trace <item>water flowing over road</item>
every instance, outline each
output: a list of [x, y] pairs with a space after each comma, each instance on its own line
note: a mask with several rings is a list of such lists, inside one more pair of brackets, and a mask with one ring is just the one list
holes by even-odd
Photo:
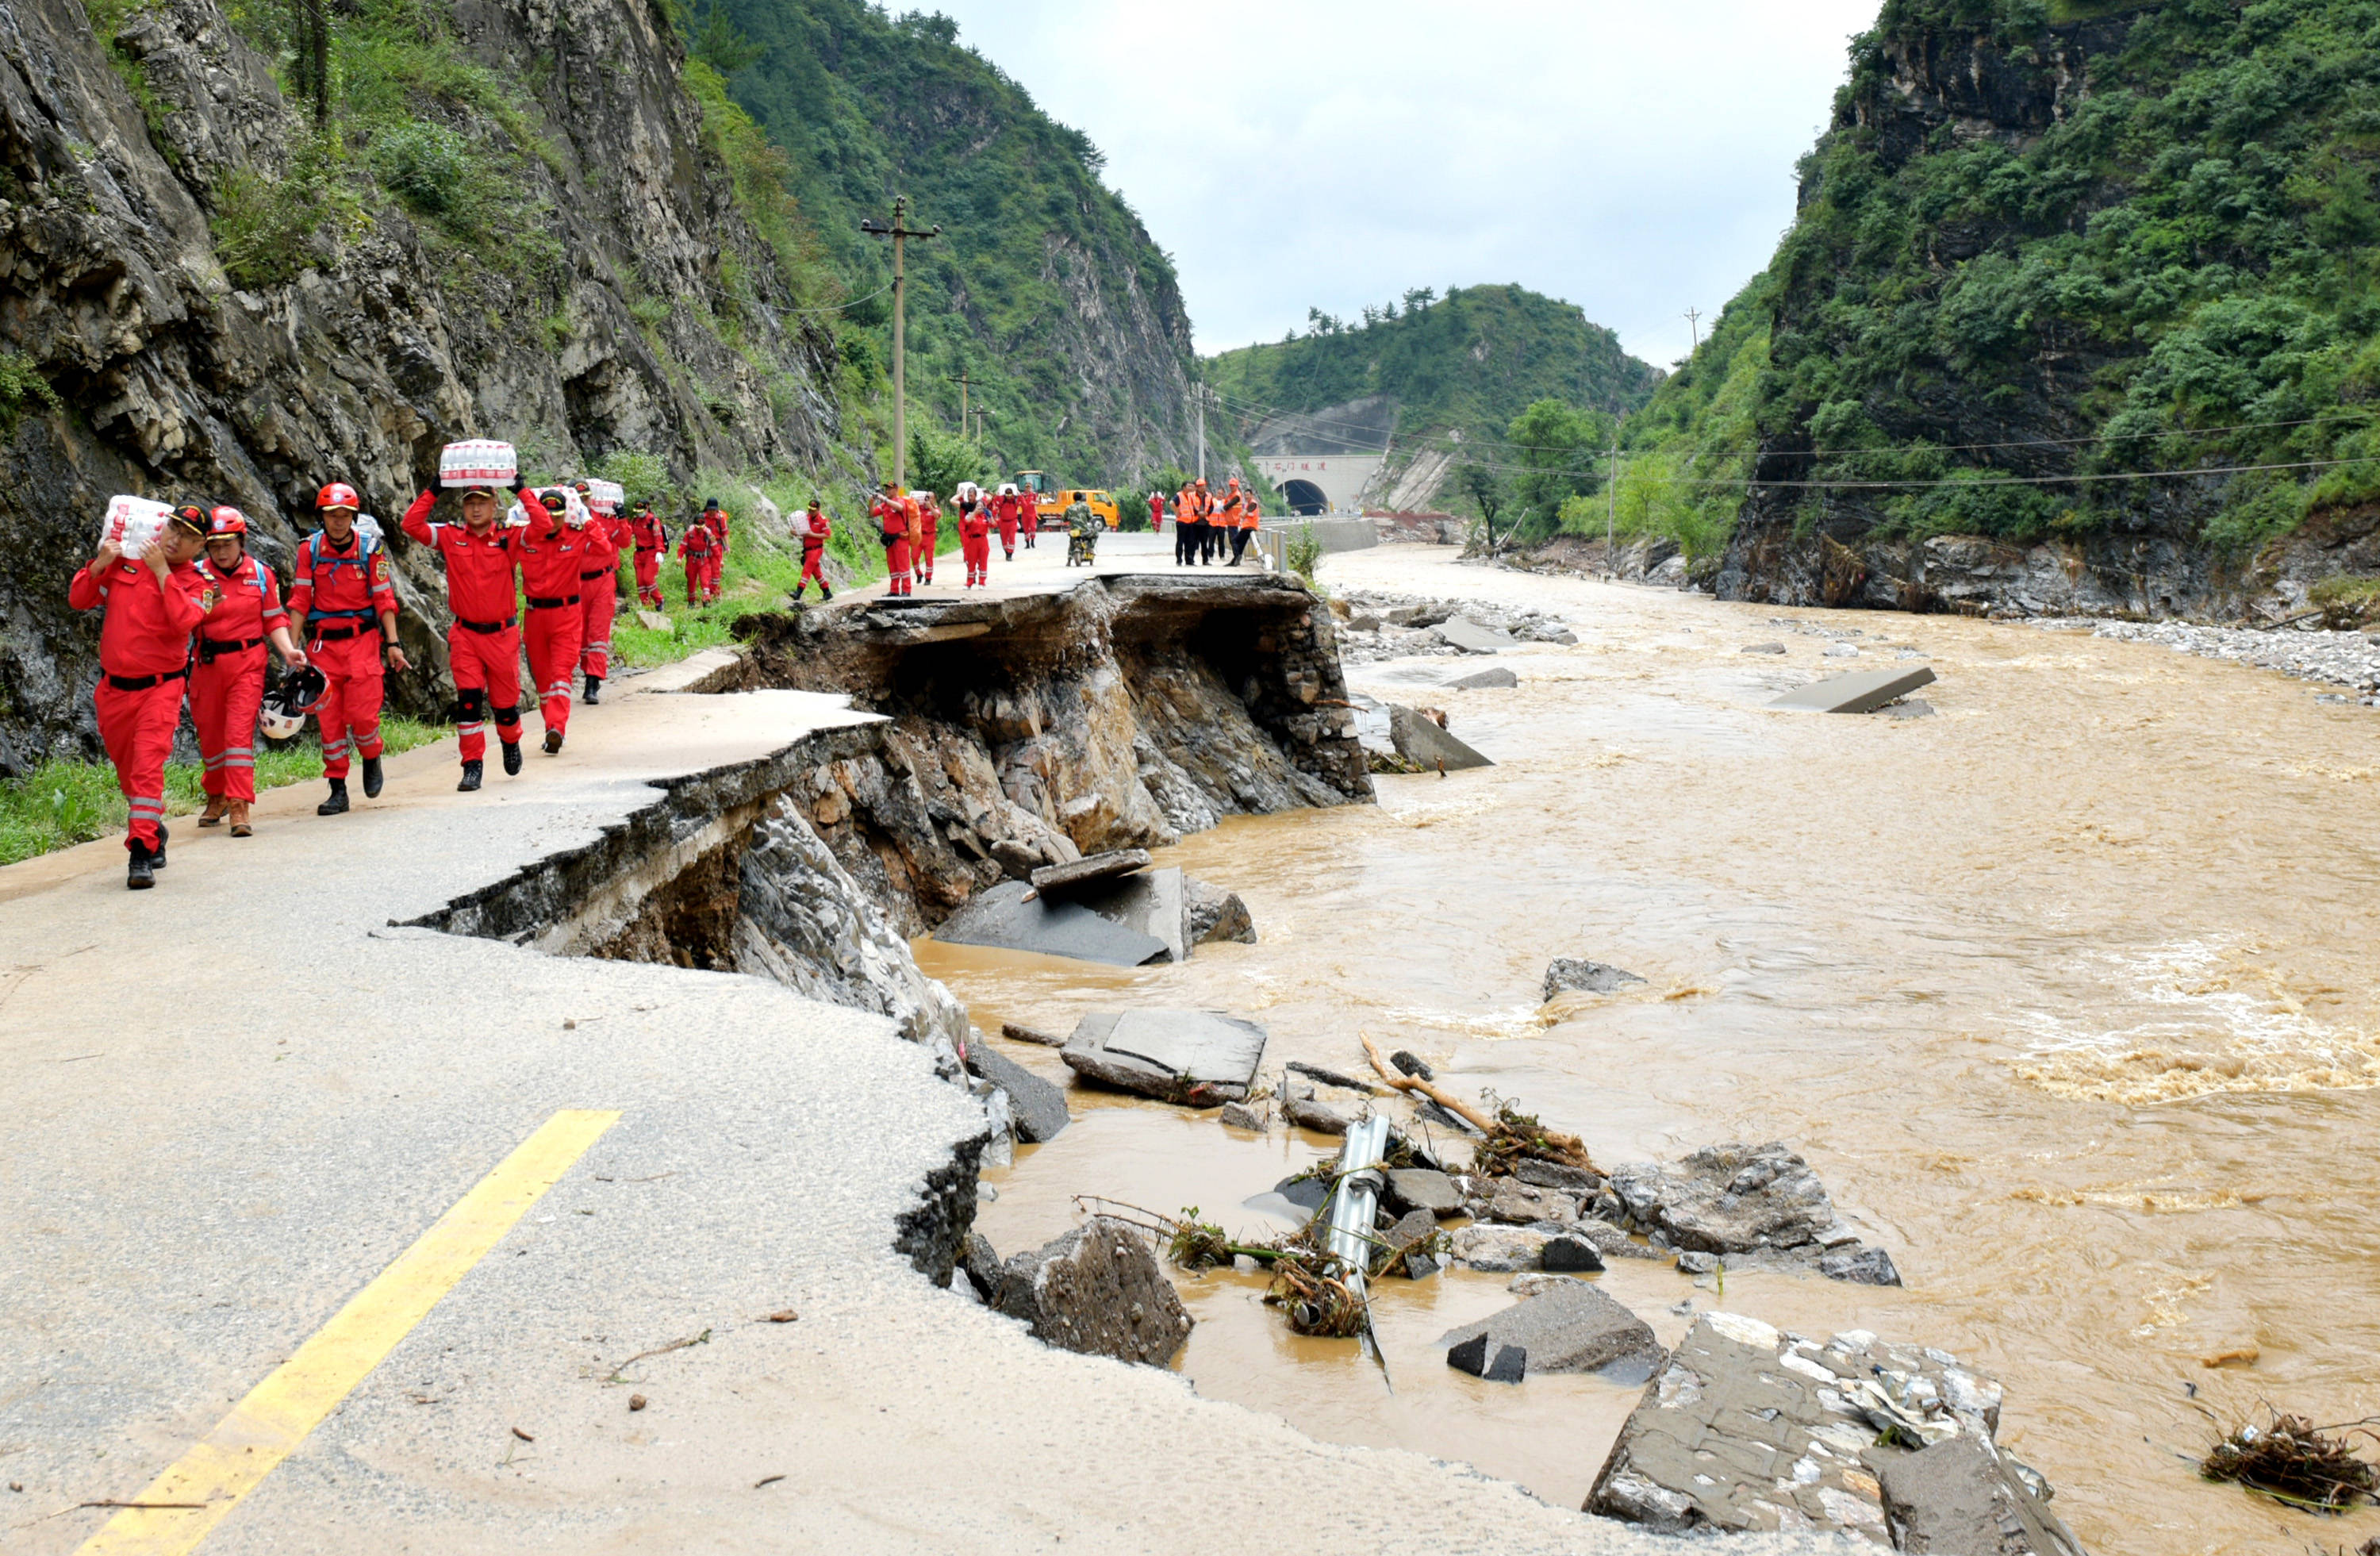
[[[1796, 612], [1453, 565], [1451, 552], [1398, 547], [1328, 559], [1332, 586], [1476, 598], [1561, 613], [1582, 641], [1507, 652], [1518, 689], [1437, 692], [1356, 668], [1358, 689], [1449, 709], [1454, 731], [1500, 764], [1471, 774], [1381, 779], [1378, 806], [1241, 821], [1187, 841], [1165, 860], [1245, 894], [1263, 940], [1206, 948], [1188, 965], [1118, 972], [921, 943], [985, 1030], [1011, 1018], [1066, 1030], [1078, 1011], [1128, 1002], [1235, 1009], [1270, 1023], [1271, 1055], [1357, 1069], [1361, 1031], [1423, 1054], [1462, 1092], [1490, 1089], [1582, 1134], [1605, 1166], [1730, 1138], [1788, 1140], [1819, 1169], [1847, 1217], [1900, 1262], [1905, 1291], [1753, 1273], [1728, 1277], [1724, 1306], [1818, 1336], [1856, 1327], [1946, 1348], [2000, 1375], [2010, 1392], [2001, 1437], [2059, 1487], [2058, 1509], [2095, 1550], [2157, 1555], [2354, 1545], [2380, 1529], [2380, 1514], [2322, 1525], [2196, 1479], [2189, 1458], [2262, 1400], [2326, 1423], [2370, 1416], [2380, 1335], [2380, 1246], [2367, 1178], [2380, 1132], [2379, 878], [2380, 718], [2313, 699], [2323, 687], [2145, 645], [1954, 618]], [[1389, 1283], [1379, 1317], [1394, 1392], [1347, 1347], [1288, 1337], [1253, 1281], [1221, 1273], [1185, 1282], [1198, 1326], [1182, 1365], [1204, 1393], [1270, 1410], [1329, 1440], [1423, 1448], [1577, 1505], [1637, 1391], [1589, 1378], [1538, 1378], [1516, 1391], [1452, 1377], [1429, 1342], [1508, 1301], [1500, 1276]], [[980, 1223], [1005, 1255], [1064, 1228], [1083, 1193], [1265, 1229], [1240, 1202], [1325, 1148], [1320, 1137], [1246, 1139], [1199, 1115], [1076, 1095], [1077, 1126], [1002, 1174]], [[1912, 645], [1939, 674], [1930, 719], [1780, 714], [1762, 704], [1820, 674], [1899, 662]], [[1718, 1295], [1652, 1262], [1621, 1264], [1602, 1281], [1672, 1342]], [[1539, 979], [1555, 955], [1593, 956], [1645, 976], [1634, 991], [1539, 1007]], [[1053, 1053], [1009, 1045], [1011, 1052], [1055, 1076]], [[1855, 631], [1859, 658], [1821, 656]]]

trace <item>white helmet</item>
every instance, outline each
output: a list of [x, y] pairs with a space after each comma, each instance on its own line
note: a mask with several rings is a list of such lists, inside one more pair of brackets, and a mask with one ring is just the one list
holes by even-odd
[[268, 740], [288, 740], [302, 730], [307, 716], [320, 706], [328, 688], [325, 675], [310, 664], [288, 675], [262, 696], [260, 712], [260, 728]]

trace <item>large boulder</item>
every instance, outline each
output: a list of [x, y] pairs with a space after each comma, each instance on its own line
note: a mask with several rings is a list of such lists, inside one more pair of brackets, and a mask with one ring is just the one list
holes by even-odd
[[1542, 999], [1551, 1001], [1565, 991], [1606, 993], [1647, 981], [1640, 976], [1609, 965], [1582, 958], [1560, 957], [1549, 963], [1544, 980]]
[[1015, 1137], [1027, 1143], [1043, 1143], [1056, 1137], [1071, 1122], [1062, 1088], [997, 1052], [980, 1039], [969, 1046], [965, 1064], [971, 1072], [1006, 1094]]
[[1486, 1334], [1491, 1355], [1505, 1345], [1525, 1349], [1529, 1372], [1596, 1372], [1609, 1368], [1630, 1372], [1627, 1382], [1642, 1380], [1665, 1355], [1649, 1325], [1597, 1287], [1580, 1279], [1535, 1282], [1522, 1301], [1484, 1319], [1451, 1330], [1439, 1343], [1451, 1346]]
[[1995, 1445], [2001, 1389], [1939, 1351], [1883, 1343], [1868, 1332], [1846, 1332], [1823, 1344], [1736, 1315], [1716, 1312], [1700, 1318], [1652, 1379], [1616, 1441], [1585, 1505], [1585, 1511], [1672, 1534], [1816, 1529], [1857, 1535], [1891, 1549], [1963, 1556], [2081, 1556], [2081, 1548], [2048, 1507], [2046, 1486]]
[[1096, 1216], [1041, 1248], [1013, 1257], [1001, 1271], [997, 1307], [1004, 1313], [1026, 1322], [1036, 1338], [1064, 1349], [1155, 1366], [1167, 1365], [1185, 1340], [1194, 1323], [1142, 1233], [1127, 1222]]
[[1224, 942], [1255, 943], [1258, 938], [1249, 911], [1239, 894], [1185, 875], [1184, 881], [1184, 940], [1192, 946]]

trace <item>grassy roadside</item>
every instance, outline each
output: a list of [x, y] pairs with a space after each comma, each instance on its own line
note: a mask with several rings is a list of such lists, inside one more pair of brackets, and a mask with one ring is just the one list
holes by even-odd
[[[0, 780], [0, 867], [123, 831], [128, 810], [110, 764], [74, 759], [53, 759], [18, 778]], [[310, 733], [283, 748], [260, 746], [255, 780], [260, 792], [321, 777], [322, 766], [318, 739]], [[204, 804], [200, 766], [194, 762], [173, 762], [166, 769], [166, 809], [169, 817], [195, 812]], [[392, 755], [438, 741], [452, 733], [450, 728], [387, 716], [381, 724], [386, 749]]]

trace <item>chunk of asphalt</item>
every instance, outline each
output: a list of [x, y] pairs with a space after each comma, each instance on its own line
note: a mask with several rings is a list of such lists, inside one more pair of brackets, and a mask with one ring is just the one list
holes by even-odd
[[1461, 1214], [1464, 1200], [1448, 1173], [1418, 1168], [1389, 1170], [1385, 1174], [1384, 1195], [1391, 1204], [1404, 1210], [1426, 1210], [1437, 1216], [1452, 1216]]
[[1062, 1049], [1067, 1040], [1064, 1037], [1018, 1023], [1009, 1022], [1002, 1024], [1002, 1036], [1010, 1040]]
[[1625, 1363], [1640, 1368], [1658, 1364], [1666, 1354], [1649, 1327], [1637, 1316], [1591, 1282], [1572, 1282], [1548, 1285], [1483, 1320], [1458, 1327], [1440, 1337], [1439, 1343], [1456, 1347], [1467, 1343], [1524, 1348], [1539, 1372], [1590, 1372]]
[[1101, 1084], [1190, 1106], [1213, 1107], [1247, 1099], [1268, 1038], [1264, 1027], [1212, 1011], [1139, 1010], [1119, 1013], [1093, 1013], [1083, 1017], [1060, 1057], [1080, 1076]]
[[1004, 881], [975, 895], [936, 930], [932, 938], [939, 942], [1028, 952], [1115, 966], [1136, 966], [1168, 954], [1172, 947], [1160, 938], [1124, 927], [1079, 904], [1039, 896], [1023, 881]]
[[1042, 866], [1031, 871], [1029, 881], [1034, 889], [1044, 893], [1062, 893], [1069, 888], [1126, 875], [1148, 868], [1153, 862], [1147, 849], [1132, 848], [1093, 854], [1073, 862]]
[[1429, 770], [1441, 765], [1449, 772], [1495, 765], [1491, 760], [1454, 736], [1439, 724], [1411, 708], [1391, 704], [1389, 709], [1390, 738], [1398, 754]]
[[1879, 709], [1937, 679], [1930, 667], [1921, 666], [1864, 672], [1830, 677], [1771, 700], [1767, 706], [1773, 709], [1845, 713], [1866, 713]]
[[965, 1061], [968, 1070], [1007, 1093], [1018, 1137], [1029, 1143], [1044, 1143], [1056, 1137], [1072, 1122], [1061, 1088], [983, 1043], [970, 1044]]
[[1517, 640], [1503, 629], [1488, 626], [1466, 616], [1452, 616], [1432, 629], [1440, 641], [1467, 652], [1493, 653], [1517, 646]]
[[1367, 1081], [1316, 1065], [1298, 1061], [1288, 1061], [1284, 1067], [1289, 1070], [1306, 1076], [1326, 1085], [1377, 1096], [1379, 1089]]
[[1446, 1355], [1449, 1367], [1486, 1380], [1517, 1384], [1524, 1380], [1528, 1356], [1524, 1347], [1506, 1345], [1495, 1347], [1491, 1355], [1491, 1343], [1488, 1336], [1483, 1333], [1471, 1340], [1451, 1347]]
[[1451, 678], [1443, 683], [1448, 689], [1507, 689], [1516, 687], [1520, 682], [1517, 675], [1508, 667], [1489, 666]]
[[1299, 1208], [1311, 1211], [1318, 1210], [1329, 1197], [1330, 1187], [1329, 1178], [1316, 1176], [1298, 1176], [1282, 1180], [1274, 1186], [1273, 1192]]
[[1063, 899], [1132, 930], [1150, 936], [1165, 944], [1167, 954], [1156, 960], [1178, 963], [1187, 959], [1190, 945], [1183, 872], [1178, 867], [1101, 879], [1067, 888]]
[[1429, 1065], [1409, 1051], [1399, 1050], [1391, 1054], [1391, 1064], [1406, 1076], [1427, 1081], [1434, 1081], [1434, 1072]]
[[1598, 1249], [1592, 1244], [1575, 1236], [1562, 1235], [1552, 1238], [1544, 1247], [1540, 1255], [1544, 1270], [1550, 1272], [1597, 1272], [1606, 1269], [1605, 1262]]
[[1283, 1112], [1293, 1124], [1313, 1132], [1331, 1136], [1344, 1136], [1348, 1131], [1350, 1121], [1329, 1105], [1310, 1098], [1284, 1099]]

